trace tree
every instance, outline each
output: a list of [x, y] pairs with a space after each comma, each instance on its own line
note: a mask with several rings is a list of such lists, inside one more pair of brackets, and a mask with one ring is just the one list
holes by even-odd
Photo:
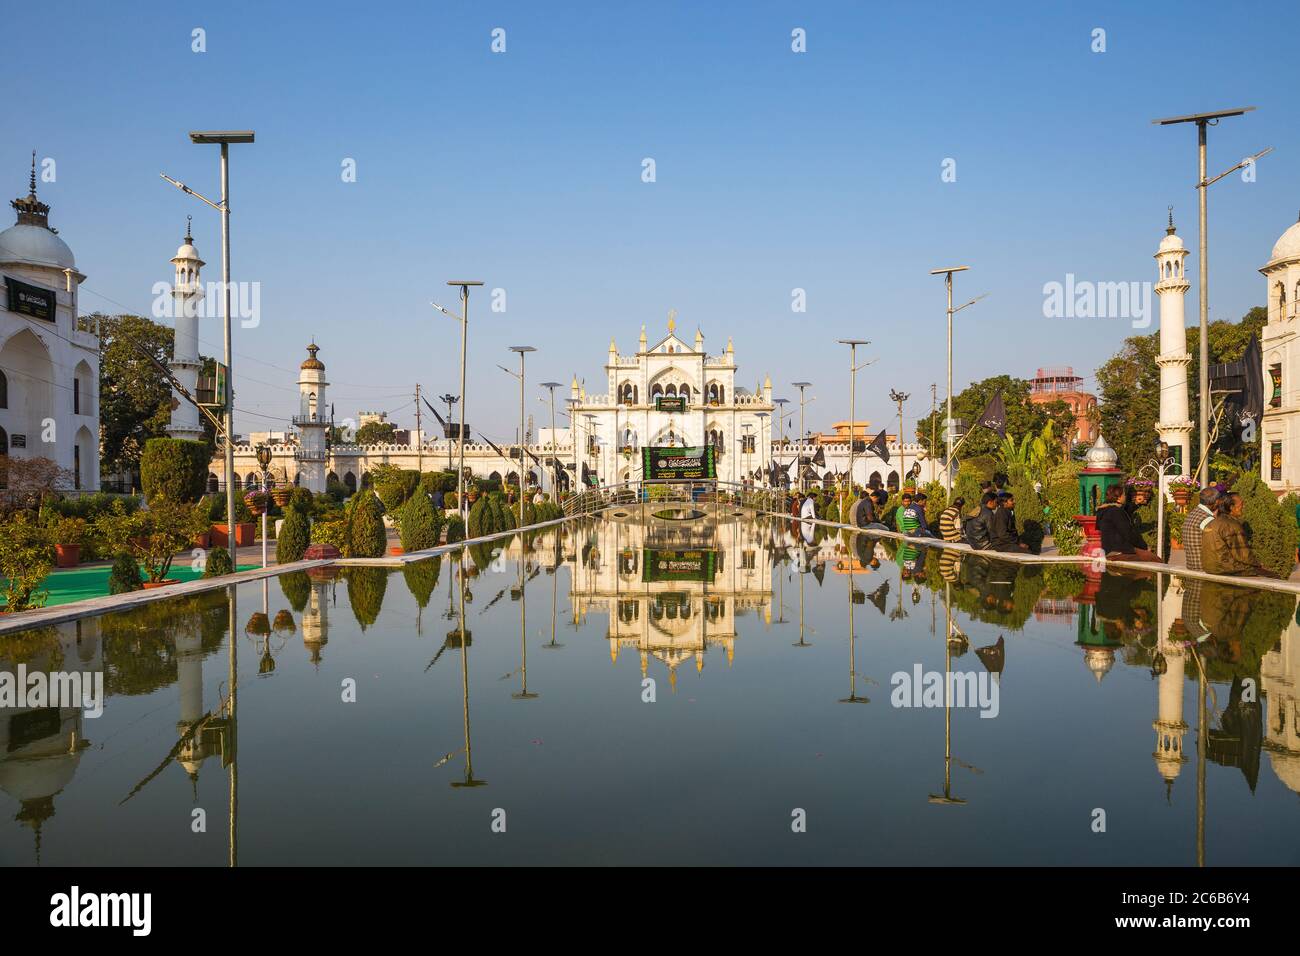
[[290, 506], [276, 540], [276, 562], [282, 565], [300, 560], [309, 543], [310, 531], [309, 521], [306, 511], [298, 507]]
[[[1159, 336], [1157, 332], [1126, 338], [1120, 351], [1097, 370], [1100, 430], [1119, 457], [1119, 467], [1133, 473], [1151, 458], [1157, 438], [1155, 426], [1159, 416], [1160, 378], [1156, 361], [1160, 353]], [[1209, 324], [1208, 346], [1211, 364], [1240, 360], [1252, 335], [1259, 336], [1268, 318], [1264, 307], [1254, 307], [1238, 322], [1216, 321]], [[1248, 470], [1258, 464], [1258, 444], [1243, 447], [1237, 436], [1224, 430], [1216, 444], [1216, 450], [1228, 458], [1220, 460], [1220, 467]], [[1186, 347], [1191, 356], [1188, 372], [1190, 417], [1195, 422], [1199, 405], [1199, 328], [1190, 325], [1186, 331]], [[1184, 463], [1184, 473], [1193, 473], [1199, 458], [1198, 431], [1193, 431], [1191, 438], [1192, 461]]]
[[353, 557], [379, 557], [383, 555], [386, 547], [386, 533], [382, 518], [381, 505], [372, 493], [357, 494], [350, 524], [348, 556]]
[[436, 547], [439, 543], [441, 529], [439, 517], [435, 512], [426, 494], [419, 490], [403, 507], [400, 522], [400, 533], [402, 546], [405, 551], [412, 552]]
[[39, 507], [44, 500], [63, 489], [71, 488], [73, 484], [72, 472], [46, 457], [22, 458], [0, 455], [0, 497], [5, 503], [22, 508], [33, 509]]
[[[171, 328], [137, 315], [97, 315], [88, 318], [99, 323], [101, 342], [100, 382], [101, 470], [103, 476], [129, 474], [134, 484], [147, 439], [166, 436], [170, 420], [172, 396], [170, 385], [156, 365], [141, 353], [141, 348], [166, 365], [172, 358], [174, 333]], [[202, 418], [209, 451], [213, 446], [211, 426]]]
[[21, 513], [0, 527], [0, 575], [5, 579], [3, 590], [6, 608], [10, 613], [42, 607], [48, 595], [48, 590], [41, 590], [40, 586], [54, 566], [54, 547], [49, 534], [25, 513]]
[[[1001, 392], [1006, 412], [1006, 432], [1015, 435], [1039, 435], [1050, 420], [1057, 434], [1069, 434], [1072, 430], [1074, 415], [1064, 401], [1037, 404], [1029, 402], [1030, 386], [1027, 380], [1001, 375], [973, 383], [953, 398], [953, 417], [965, 420], [970, 431], [956, 456], [959, 461], [980, 455], [995, 454], [1004, 440], [998, 433], [990, 429], [976, 425], [979, 416], [996, 393]], [[942, 455], [945, 451], [942, 424], [947, 410], [941, 408], [917, 422], [916, 439], [929, 451]], [[938, 436], [939, 449], [930, 449], [932, 435]]]
[[147, 439], [141, 459], [140, 469], [141, 487], [147, 500], [152, 501], [159, 496], [178, 502], [191, 503], [198, 501], [204, 494], [211, 455], [211, 448], [203, 442], [164, 437]]
[[360, 445], [383, 444], [391, 443], [396, 429], [394, 423], [383, 421], [371, 421], [360, 427], [356, 433], [356, 443]]

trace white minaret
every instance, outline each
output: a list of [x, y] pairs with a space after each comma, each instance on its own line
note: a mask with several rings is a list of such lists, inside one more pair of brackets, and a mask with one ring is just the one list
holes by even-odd
[[1181, 462], [1181, 474], [1193, 473], [1190, 438], [1194, 425], [1189, 418], [1188, 373], [1191, 357], [1186, 345], [1185, 297], [1190, 285], [1185, 276], [1184, 264], [1189, 252], [1176, 234], [1170, 206], [1169, 224], [1155, 256], [1158, 267], [1158, 281], [1155, 288], [1159, 301], [1160, 353], [1156, 361], [1160, 371], [1160, 415], [1155, 427], [1161, 440], [1168, 443], [1172, 455]]
[[[170, 367], [177, 380], [196, 398], [201, 363], [198, 346], [198, 325], [201, 302], [203, 296], [199, 270], [206, 264], [200, 258], [193, 244], [190, 224], [187, 216], [187, 232], [182, 244], [171, 261], [176, 269], [172, 293], [175, 324], [173, 358]], [[174, 407], [172, 411], [168, 431], [172, 437], [191, 440], [202, 440], [204, 435], [199, 410], [173, 391]]]
[[308, 347], [309, 356], [302, 364], [298, 383], [300, 390], [300, 408], [292, 423], [298, 428], [300, 437], [299, 446], [295, 451], [300, 485], [315, 494], [326, 490], [326, 442], [329, 414], [326, 393], [325, 365], [316, 357], [320, 347], [313, 342]]
[[1181, 616], [1183, 604], [1183, 586], [1174, 578], [1161, 601], [1158, 627], [1157, 660], [1164, 659], [1164, 668], [1152, 668], [1157, 675], [1157, 716], [1151, 725], [1157, 734], [1153, 754], [1157, 770], [1166, 783], [1167, 795], [1187, 759], [1183, 752], [1183, 739], [1189, 728], [1183, 716], [1186, 659], [1181, 645], [1167, 639], [1170, 625]]

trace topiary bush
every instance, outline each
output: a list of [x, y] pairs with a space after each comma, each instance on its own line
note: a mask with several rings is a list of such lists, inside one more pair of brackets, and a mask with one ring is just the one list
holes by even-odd
[[357, 495], [358, 500], [353, 510], [349, 531], [349, 557], [381, 557], [386, 550], [387, 540], [380, 502], [373, 494]]
[[287, 508], [286, 516], [276, 540], [276, 562], [283, 565], [300, 560], [310, 541], [310, 524], [305, 510], [292, 505]]
[[141, 572], [135, 559], [130, 553], [122, 552], [117, 555], [112, 566], [108, 582], [110, 594], [117, 594], [140, 590], [142, 586]]
[[198, 501], [203, 495], [205, 490], [211, 451], [207, 443], [174, 438], [160, 437], [149, 439], [145, 444], [141, 459], [141, 485], [147, 500], [151, 501], [160, 496], [176, 502], [191, 503]]
[[289, 602], [294, 611], [301, 612], [306, 608], [311, 595], [311, 580], [305, 571], [297, 571], [279, 575], [280, 586], [285, 597]]
[[476, 538], [492, 532], [492, 518], [490, 500], [487, 496], [481, 495], [470, 508], [465, 531], [469, 538]]
[[1254, 471], [1240, 474], [1233, 483], [1232, 490], [1242, 497], [1244, 506], [1242, 518], [1246, 526], [1251, 546], [1259, 563], [1285, 578], [1289, 576], [1295, 564], [1297, 543], [1300, 539], [1294, 507], [1287, 507]]
[[450, 544], [465, 540], [465, 524], [462, 518], [458, 515], [454, 515], [449, 517], [446, 524], [445, 539], [446, 543]]
[[441, 534], [441, 521], [424, 491], [417, 491], [402, 508], [400, 527], [400, 536], [403, 549], [408, 552], [423, 550], [438, 546]]
[[210, 578], [231, 574], [234, 570], [229, 551], [222, 547], [215, 547], [208, 551], [203, 577]]

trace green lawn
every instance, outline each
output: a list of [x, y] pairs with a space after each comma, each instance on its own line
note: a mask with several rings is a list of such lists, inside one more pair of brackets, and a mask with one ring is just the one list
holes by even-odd
[[[46, 606], [61, 605], [81, 600], [109, 595], [108, 582], [112, 566], [99, 566], [53, 571], [41, 585], [50, 591]], [[193, 569], [187, 564], [174, 564], [167, 576], [182, 581], [191, 581], [201, 577], [202, 572]], [[239, 571], [249, 570], [261, 565], [240, 565]], [[0, 596], [0, 607], [4, 599]]]

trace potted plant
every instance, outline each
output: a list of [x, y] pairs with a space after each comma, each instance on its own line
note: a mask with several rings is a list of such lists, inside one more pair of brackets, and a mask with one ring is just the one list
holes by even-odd
[[79, 565], [81, 549], [87, 534], [87, 523], [83, 519], [75, 517], [62, 517], [54, 523], [52, 529], [56, 554], [56, 566], [60, 568], [71, 568]]
[[[209, 521], [211, 547], [229, 547], [230, 527], [226, 520], [226, 501], [223, 494], [210, 498], [210, 516]], [[242, 547], [251, 546], [255, 539], [255, 525], [252, 514], [244, 498], [236, 495], [235, 502], [236, 509], [234, 535], [236, 545]]]
[[1191, 501], [1200, 489], [1198, 482], [1192, 476], [1180, 475], [1171, 479], [1168, 486], [1170, 494], [1181, 510], [1186, 511]]
[[276, 506], [283, 508], [289, 504], [293, 495], [294, 488], [286, 482], [282, 482], [272, 489], [271, 494], [271, 498]]
[[167, 577], [176, 554], [188, 549], [205, 518], [195, 506], [176, 502], [166, 498], [156, 498], [147, 509], [128, 514], [120, 502], [115, 503], [112, 510], [102, 514], [96, 523], [96, 529], [109, 544], [113, 553], [130, 552], [144, 567], [147, 579], [142, 586], [148, 590], [180, 582]]
[[1140, 506], [1145, 505], [1150, 500], [1153, 488], [1153, 484], [1150, 480], [1139, 478], [1128, 478], [1125, 483], [1132, 491], [1133, 499], [1136, 504]]
[[269, 497], [266, 493], [259, 490], [254, 490], [244, 494], [244, 500], [249, 510], [254, 518], [259, 517], [266, 512], [269, 502]]

